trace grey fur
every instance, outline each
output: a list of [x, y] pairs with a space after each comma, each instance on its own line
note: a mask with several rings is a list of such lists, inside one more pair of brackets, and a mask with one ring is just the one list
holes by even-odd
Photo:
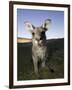
[[52, 20], [48, 19], [46, 20], [45, 20], [43, 24], [41, 24], [43, 25], [39, 27], [35, 27], [29, 22], [25, 22], [25, 26], [27, 30], [28, 29], [32, 34], [32, 55], [34, 67], [35, 74], [38, 75], [38, 61], [41, 60], [41, 66], [44, 67], [45, 67], [45, 63], [48, 56], [47, 48], [47, 44], [45, 32], [47, 31], [51, 22], [51, 21]]

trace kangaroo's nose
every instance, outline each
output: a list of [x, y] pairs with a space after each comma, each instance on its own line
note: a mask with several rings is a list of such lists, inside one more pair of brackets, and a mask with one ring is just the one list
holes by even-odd
[[42, 40], [42, 37], [40, 37], [40, 40]]

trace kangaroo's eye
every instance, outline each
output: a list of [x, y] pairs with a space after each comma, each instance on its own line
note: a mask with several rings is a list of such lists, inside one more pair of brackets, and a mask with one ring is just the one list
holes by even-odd
[[32, 32], [33, 37], [34, 36], [34, 32]]
[[43, 35], [46, 33], [43, 31], [40, 33]]

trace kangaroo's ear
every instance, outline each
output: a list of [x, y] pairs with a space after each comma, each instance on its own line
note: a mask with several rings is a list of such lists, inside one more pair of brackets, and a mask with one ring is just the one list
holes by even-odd
[[29, 22], [27, 21], [25, 22], [24, 23], [25, 29], [26, 29], [31, 32], [32, 32], [35, 27]]
[[46, 19], [43, 24], [42, 27], [45, 29], [43, 30], [48, 30], [51, 24], [51, 19]]

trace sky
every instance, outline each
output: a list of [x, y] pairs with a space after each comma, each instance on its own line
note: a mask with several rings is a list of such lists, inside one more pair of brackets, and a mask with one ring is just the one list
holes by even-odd
[[17, 9], [17, 37], [28, 38], [32, 38], [32, 36], [30, 32], [26, 30], [25, 31], [24, 23], [25, 21], [29, 21], [30, 22], [36, 27], [41, 26], [46, 19], [51, 19], [52, 23], [51, 22], [51, 27], [49, 29], [46, 33], [46, 35], [47, 39], [62, 38], [64, 38], [64, 11], [56, 11], [52, 10], [54, 11], [50, 10], [41, 10], [27, 9]]

